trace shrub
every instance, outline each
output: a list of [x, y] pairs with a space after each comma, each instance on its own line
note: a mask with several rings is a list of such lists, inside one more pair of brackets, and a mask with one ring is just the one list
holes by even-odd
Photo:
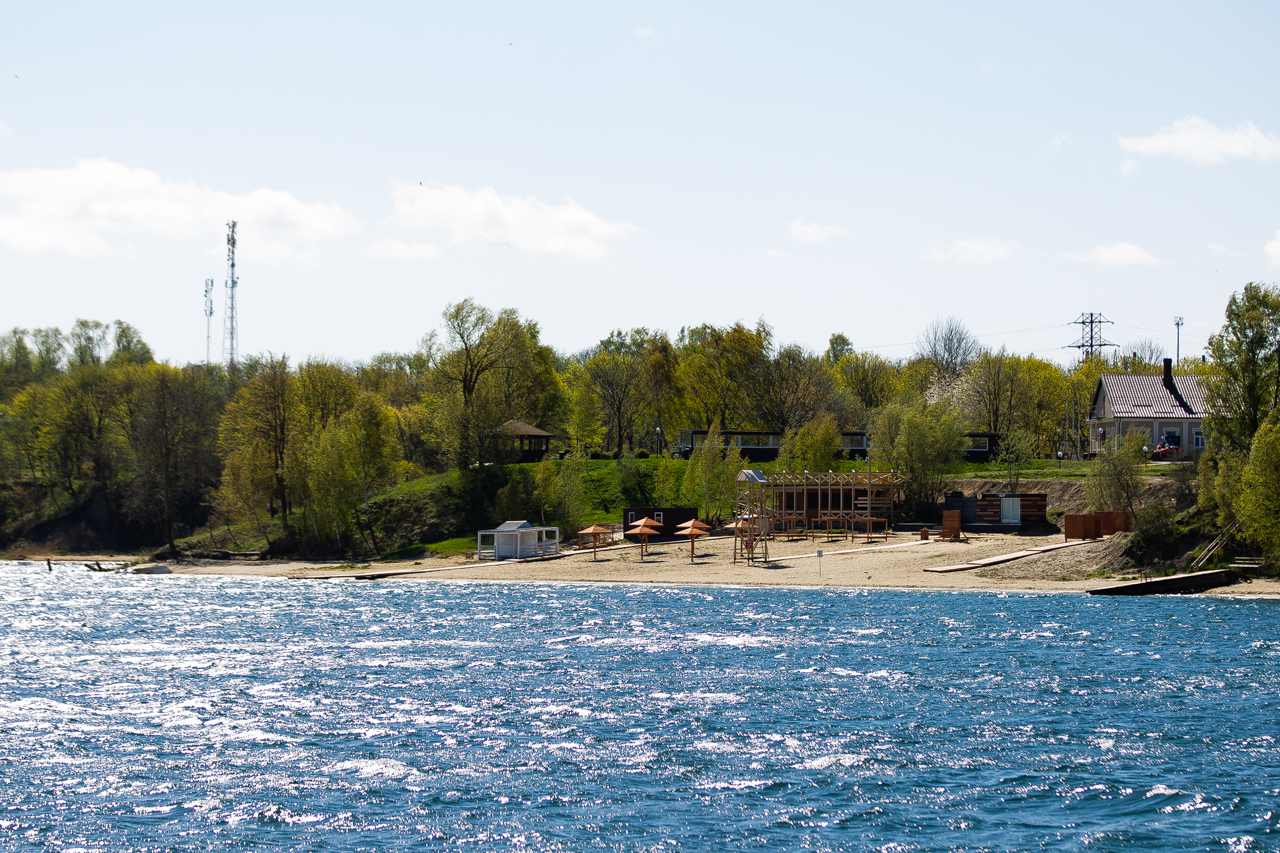
[[1172, 504], [1161, 501], [1157, 501], [1141, 506], [1135, 517], [1135, 530], [1128, 543], [1127, 552], [1139, 565], [1173, 556], [1176, 549], [1176, 544], [1182, 532], [1176, 521], [1177, 513]]

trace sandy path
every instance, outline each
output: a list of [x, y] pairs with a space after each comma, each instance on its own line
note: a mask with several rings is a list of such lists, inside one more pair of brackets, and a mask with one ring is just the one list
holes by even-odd
[[[601, 551], [595, 560], [589, 550], [546, 561], [495, 565], [456, 562], [437, 559], [342, 566], [316, 562], [236, 563], [208, 561], [198, 565], [168, 565], [178, 574], [229, 574], [265, 576], [322, 577], [376, 571], [418, 570], [390, 578], [396, 580], [452, 580], [818, 586], [941, 589], [976, 589], [1080, 592], [1117, 583], [1115, 578], [1089, 577], [1104, 560], [1111, 543], [1103, 541], [1067, 548], [983, 569], [942, 574], [924, 572], [925, 567], [947, 566], [1062, 541], [1059, 536], [1037, 537], [1002, 534], [974, 536], [967, 542], [919, 541], [915, 534], [894, 534], [886, 541], [868, 545], [856, 542], [772, 542], [769, 551], [775, 563], [750, 565], [732, 562], [732, 538], [698, 540], [693, 563], [686, 542], [655, 543], [642, 561], [636, 547]], [[1280, 581], [1259, 580], [1225, 589], [1229, 594], [1280, 595]], [[825, 552], [821, 561], [811, 556], [819, 547]], [[860, 549], [854, 553], [833, 554], [847, 549]]]

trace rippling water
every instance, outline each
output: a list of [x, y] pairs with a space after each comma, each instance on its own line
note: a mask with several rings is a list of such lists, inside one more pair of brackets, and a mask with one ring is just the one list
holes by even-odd
[[1091, 599], [1082, 596], [830, 590], [384, 582], [308, 582], [248, 578], [136, 577], [0, 563], [0, 780], [0, 846], [7, 850], [383, 850], [387, 849], [688, 850], [789, 849], [979, 850], [1046, 849], [1275, 850], [1280, 819], [1280, 749], [1276, 741], [1280, 602], [1197, 598]]

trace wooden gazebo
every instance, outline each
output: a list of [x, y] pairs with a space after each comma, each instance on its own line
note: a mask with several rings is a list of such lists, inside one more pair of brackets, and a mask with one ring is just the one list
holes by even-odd
[[540, 462], [550, 449], [550, 441], [554, 436], [550, 433], [518, 420], [513, 419], [507, 421], [493, 431], [497, 443], [499, 460], [526, 463]]

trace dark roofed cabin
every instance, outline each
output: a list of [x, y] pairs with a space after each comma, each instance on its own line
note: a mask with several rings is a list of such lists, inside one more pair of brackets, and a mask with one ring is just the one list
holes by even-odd
[[549, 451], [552, 434], [515, 419], [505, 422], [493, 432], [497, 437], [498, 460], [504, 462], [535, 463], [541, 461]]

